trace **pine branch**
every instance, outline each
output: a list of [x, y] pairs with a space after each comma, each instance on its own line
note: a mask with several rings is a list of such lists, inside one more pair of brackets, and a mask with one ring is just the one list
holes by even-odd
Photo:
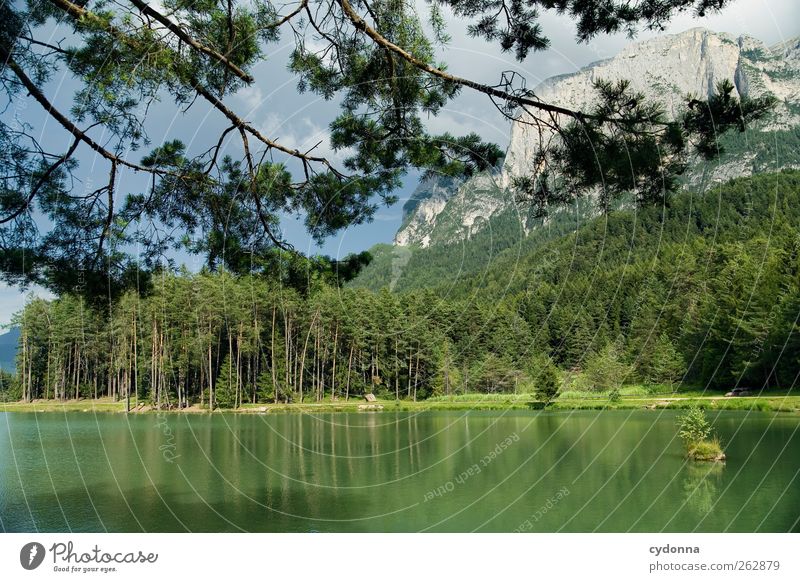
[[138, 171], [161, 175], [175, 175], [168, 172], [130, 162], [107, 150], [79, 128], [52, 104], [7, 51], [0, 44], [0, 57], [6, 65], [16, 76], [29, 93], [45, 110], [55, 120], [65, 129], [77, 139], [84, 143], [104, 158], [116, 164]]
[[[591, 119], [623, 124], [639, 123], [645, 121], [652, 123], [652, 120], [608, 119], [594, 114], [590, 114], [551, 104], [530, 97], [512, 94], [494, 87], [448, 73], [421, 60], [401, 47], [387, 39], [365, 21], [353, 8], [347, 0], [336, 0], [341, 7], [344, 14], [352, 23], [355, 28], [365, 34], [378, 45], [396, 54], [417, 68], [431, 75], [452, 83], [473, 89], [492, 97], [496, 97], [521, 106], [527, 106], [550, 113], [561, 114], [579, 121]], [[666, 123], [656, 122], [655, 125], [666, 125]]]

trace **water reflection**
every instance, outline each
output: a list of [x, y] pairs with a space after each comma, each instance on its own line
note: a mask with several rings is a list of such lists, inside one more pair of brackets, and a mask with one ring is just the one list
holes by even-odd
[[[797, 528], [800, 500], [796, 479], [800, 454], [800, 417], [723, 413], [714, 422], [726, 446], [729, 464], [687, 463], [675, 434], [675, 415], [671, 412], [630, 411], [584, 412], [452, 412], [312, 415], [169, 415], [165, 422], [154, 415], [99, 415], [78, 413], [39, 415], [0, 413], [0, 530], [13, 531], [407, 531], [789, 531]], [[172, 454], [164, 458], [165, 443]]]
[[686, 475], [683, 481], [684, 498], [687, 506], [699, 515], [705, 515], [712, 510], [719, 495], [719, 486], [726, 464], [719, 462], [700, 462], [688, 461], [685, 467]]

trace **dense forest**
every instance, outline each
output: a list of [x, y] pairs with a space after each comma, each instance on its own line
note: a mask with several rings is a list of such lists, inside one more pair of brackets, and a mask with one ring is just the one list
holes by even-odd
[[[584, 198], [567, 208], [556, 209], [545, 221], [532, 216], [530, 208], [522, 204], [508, 204], [506, 208], [490, 217], [485, 227], [470, 235], [468, 243], [432, 244], [424, 249], [414, 246], [403, 247], [381, 244], [369, 249], [373, 256], [372, 262], [361, 270], [353, 285], [378, 291], [386, 285], [399, 292], [439, 285], [443, 280], [452, 285], [455, 279], [469, 279], [473, 284], [475, 278], [481, 278], [498, 258], [523, 255], [547, 241], [573, 232], [598, 214], [596, 206]], [[728, 133], [719, 137], [720, 157], [711, 161], [695, 160], [681, 181], [687, 190], [701, 193], [711, 190], [711, 196], [717, 195], [718, 182], [715, 178], [722, 168], [734, 166], [743, 173], [757, 174], [774, 172], [782, 168], [800, 167], [800, 126], [784, 130], [749, 131], [745, 133]], [[439, 238], [460, 239], [452, 231], [452, 226], [437, 216], [435, 228]], [[630, 197], [623, 197], [611, 208], [615, 210], [631, 206]], [[413, 211], [415, 200], [408, 202], [409, 211]], [[498, 188], [497, 197], [509, 195]], [[443, 226], [447, 231], [443, 234], [439, 232]], [[461, 226], [460, 216], [456, 222]]]
[[34, 300], [14, 319], [20, 330], [16, 378], [3, 377], [3, 397], [17, 399], [94, 397], [105, 396], [173, 407], [192, 405], [234, 407], [248, 402], [343, 400], [369, 391], [385, 398], [412, 399], [467, 392], [539, 391], [554, 381], [571, 389], [610, 389], [622, 383], [702, 385], [721, 389], [735, 384], [757, 387], [792, 385], [800, 368], [800, 337], [797, 322], [800, 311], [800, 171], [786, 171], [733, 180], [700, 196], [687, 192], [675, 197], [667, 208], [617, 210], [596, 218], [567, 235], [526, 238], [496, 256], [480, 276], [430, 281], [431, 287], [398, 293], [318, 282], [300, 292], [274, 283], [263, 276], [235, 276], [224, 271], [158, 272], [148, 293], [129, 292], [113, 302], [88, 303], [81, 296], [65, 295], [54, 301]]

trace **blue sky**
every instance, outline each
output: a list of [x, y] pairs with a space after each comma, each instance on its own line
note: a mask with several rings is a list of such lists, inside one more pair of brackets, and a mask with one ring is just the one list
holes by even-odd
[[[489, 84], [497, 84], [502, 70], [513, 70], [525, 75], [529, 88], [551, 76], [574, 71], [594, 61], [612, 56], [631, 41], [623, 35], [604, 36], [581, 46], [575, 43], [573, 23], [567, 18], [547, 13], [541, 18], [545, 33], [552, 40], [549, 51], [532, 54], [523, 64], [486, 43], [467, 37], [463, 23], [449, 18], [451, 43], [439, 49], [451, 72]], [[256, 83], [231, 97], [228, 102], [239, 114], [285, 145], [307, 149], [321, 141], [317, 153], [337, 157], [326, 142], [328, 124], [335, 115], [337, 105], [310, 94], [297, 95], [296, 80], [284, 68], [291, 46], [288, 42], [269, 46], [267, 59], [254, 68]], [[738, 0], [717, 15], [700, 19], [687, 15], [678, 16], [669, 26], [667, 32], [679, 32], [696, 25], [736, 34], [749, 34], [771, 45], [800, 35], [800, 7], [797, 0]], [[402, 220], [402, 206], [416, 185], [417, 175], [409, 175], [397, 195], [401, 198], [394, 206], [379, 208], [372, 222], [346, 229], [317, 248], [304, 230], [301, 217], [285, 217], [282, 227], [286, 237], [297, 249], [310, 253], [322, 253], [339, 257], [391, 241]], [[507, 146], [510, 125], [482, 94], [465, 91], [436, 118], [429, 120], [430, 131], [461, 134], [473, 131], [503, 147]], [[188, 144], [190, 152], [205, 150], [226, 126], [217, 113], [197, 104], [185, 115], [176, 115], [174, 107], [165, 102], [150, 112], [148, 129], [153, 145], [178, 136]], [[31, 101], [21, 113], [35, 128], [43, 142], [65, 149], [68, 144], [66, 135], [38, 109], [38, 104]], [[81, 157], [82, 188], [93, 189], [107, 178], [105, 164], [83, 151]], [[0, 283], [0, 325], [8, 323], [12, 314], [24, 305], [25, 293]], [[75, 87], [67, 76], [51, 80], [46, 89], [48, 97], [68, 111]], [[129, 172], [120, 172], [120, 195], [142, 186], [142, 177]], [[53, 42], [66, 36], [66, 29], [55, 26], [49, 30]], [[238, 143], [231, 141], [230, 153], [238, 154]], [[31, 289], [28, 293], [47, 295], [41, 289]], [[638, 39], [652, 37], [654, 33], [642, 32]]]

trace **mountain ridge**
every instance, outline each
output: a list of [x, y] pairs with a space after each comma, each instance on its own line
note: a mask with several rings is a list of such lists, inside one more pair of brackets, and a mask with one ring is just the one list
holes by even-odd
[[[666, 35], [630, 44], [613, 57], [595, 61], [574, 72], [544, 79], [533, 91], [539, 99], [579, 109], [589, 106], [594, 98], [593, 83], [598, 78], [609, 80], [628, 79], [633, 89], [665, 102], [668, 115], [675, 116], [688, 94], [706, 97], [723, 78], [733, 80], [737, 94], [755, 97], [768, 93], [775, 95], [779, 102], [770, 120], [746, 132], [756, 143], [765, 132], [786, 132], [800, 126], [800, 36], [769, 47], [754, 37], [712, 31], [697, 27], [677, 34]], [[395, 246], [422, 247], [458, 243], [470, 238], [491, 222], [493, 216], [510, 210], [518, 215], [521, 229], [527, 234], [535, 225], [524, 208], [517, 206], [509, 186], [514, 176], [524, 174], [544, 141], [553, 138], [526, 123], [524, 117], [512, 125], [510, 142], [502, 166], [464, 181], [429, 178], [421, 182], [404, 209], [404, 220], [394, 239]], [[712, 184], [724, 182], [732, 178], [789, 167], [800, 167], [800, 155], [774, 166], [758, 156], [770, 145], [757, 144], [748, 152], [746, 142], [713, 163], [697, 162], [686, 175], [687, 184], [701, 191]], [[733, 143], [737, 138], [723, 137]]]

